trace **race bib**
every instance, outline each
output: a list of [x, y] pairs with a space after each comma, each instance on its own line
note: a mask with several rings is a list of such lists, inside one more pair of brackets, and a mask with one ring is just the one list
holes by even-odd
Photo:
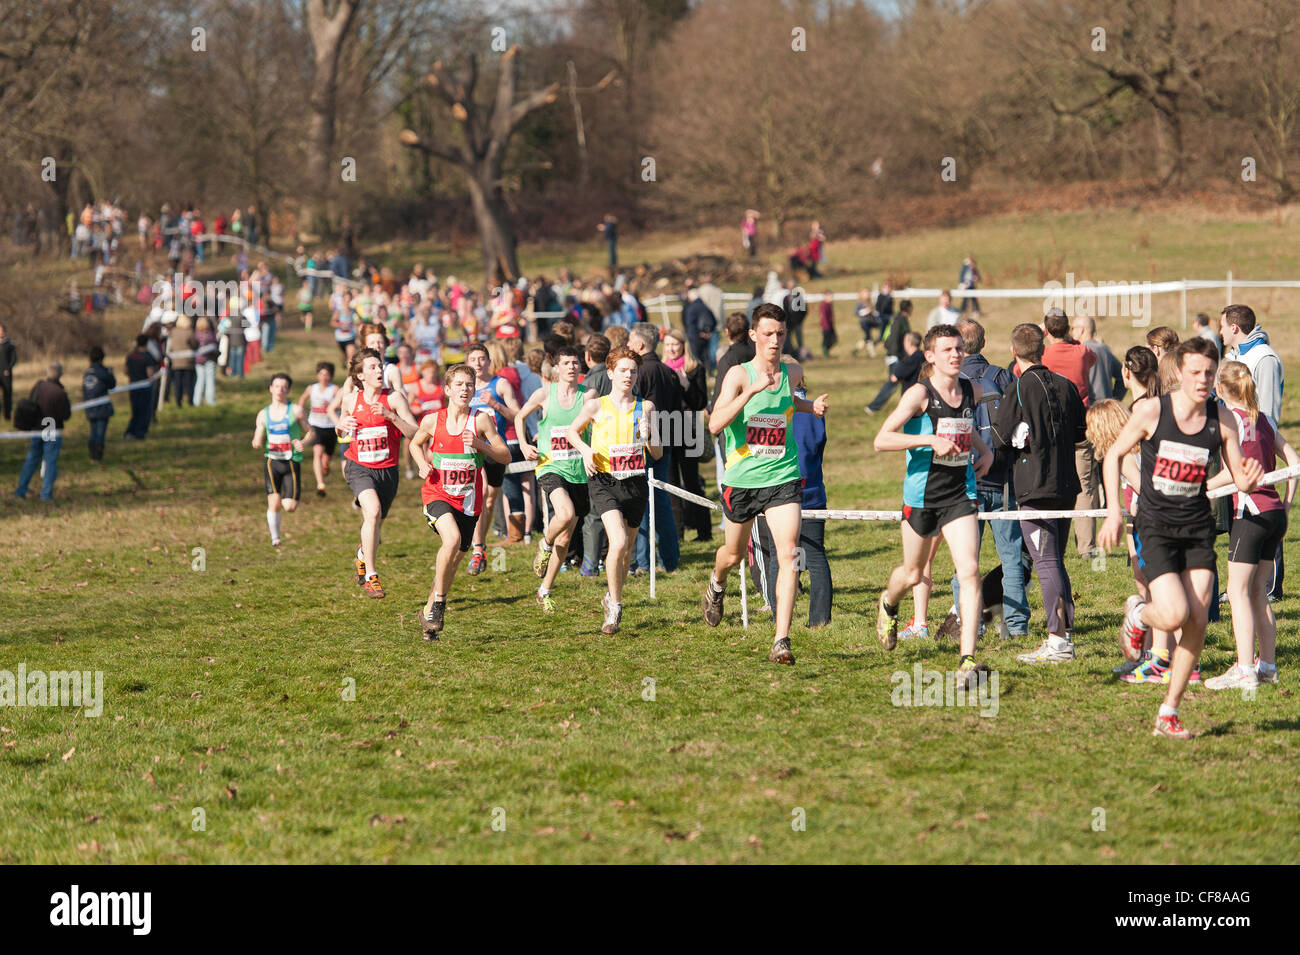
[[386, 460], [390, 455], [388, 444], [388, 428], [384, 426], [358, 428], [354, 439], [357, 462], [365, 464], [375, 464]]
[[613, 477], [620, 480], [638, 476], [644, 473], [645, 467], [644, 449], [641, 443], [633, 444], [611, 445], [609, 450], [610, 472]]
[[969, 457], [972, 445], [974, 422], [972, 418], [942, 417], [936, 421], [936, 436], [950, 439], [956, 446], [956, 450], [953, 454], [942, 456], [936, 454], [932, 458], [932, 464], [950, 467], [966, 467], [970, 462]]
[[290, 460], [293, 455], [293, 450], [290, 438], [282, 441], [278, 440], [268, 440], [268, 448], [267, 457], [276, 460]]
[[550, 439], [550, 445], [549, 458], [553, 461], [568, 461], [580, 457], [580, 452], [571, 445], [566, 436], [552, 432]]
[[327, 413], [327, 404], [318, 404], [320, 405], [313, 404], [311, 407], [311, 415], [324, 417]]
[[1206, 449], [1168, 440], [1161, 440], [1157, 452], [1152, 481], [1154, 489], [1168, 496], [1181, 497], [1194, 497], [1199, 495], [1206, 478], [1209, 456], [1210, 452]]
[[440, 467], [440, 479], [443, 489], [447, 495], [462, 498], [468, 496], [474, 488], [476, 473], [476, 468], [471, 465], [458, 465]]
[[754, 458], [763, 459], [780, 458], [785, 454], [787, 420], [785, 415], [777, 414], [757, 414], [750, 417], [746, 423], [746, 442]]

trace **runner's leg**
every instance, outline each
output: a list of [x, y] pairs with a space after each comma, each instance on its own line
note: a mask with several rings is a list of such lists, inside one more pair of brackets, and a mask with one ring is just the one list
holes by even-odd
[[961, 604], [959, 608], [961, 620], [960, 657], [974, 656], [982, 610], [982, 600], [978, 564], [979, 530], [977, 517], [972, 514], [951, 521], [942, 528], [942, 536], [947, 543], [961, 589]]
[[1163, 575], [1155, 583], [1170, 580], [1169, 590], [1177, 588], [1183, 591], [1187, 614], [1186, 620], [1182, 627], [1182, 635], [1173, 656], [1170, 684], [1164, 702], [1166, 706], [1177, 708], [1188, 685], [1192, 672], [1196, 667], [1203, 646], [1208, 619], [1208, 609], [1215, 575], [1213, 570], [1197, 568], [1183, 571], [1176, 575], [1171, 573]]
[[613, 603], [621, 603], [622, 592], [628, 569], [630, 553], [630, 543], [628, 527], [620, 510], [615, 509], [607, 511], [600, 515], [607, 538], [609, 547], [606, 559], [606, 572], [610, 598]]
[[[1273, 581], [1270, 563], [1266, 560], [1255, 566], [1256, 570], [1252, 578], [1251, 599], [1254, 608], [1255, 634], [1258, 638], [1259, 659], [1271, 663], [1275, 663], [1277, 625], [1273, 608], [1268, 599]], [[1253, 666], [1253, 659], [1249, 651], [1241, 660], [1245, 666]], [[1235, 604], [1233, 608], [1234, 628], [1236, 617]], [[1238, 648], [1240, 654], [1241, 644], [1239, 639]]]
[[425, 609], [426, 616], [432, 613], [434, 603], [439, 600], [445, 601], [450, 591], [456, 571], [463, 556], [459, 526], [451, 513], [444, 513], [437, 518], [436, 526], [441, 542], [436, 558], [434, 582]]
[[896, 610], [905, 594], [919, 582], [924, 575], [924, 569], [931, 559], [939, 541], [939, 537], [923, 538], [905, 521], [901, 524], [903, 558], [903, 562], [892, 571], [883, 594], [886, 605]]
[[553, 489], [549, 497], [551, 518], [545, 529], [546, 542], [553, 547], [553, 552], [547, 567], [541, 590], [547, 592], [551, 590], [567, 555], [568, 547], [577, 524], [576, 512], [567, 492], [563, 487]]
[[801, 524], [801, 506], [797, 501], [768, 508], [764, 513], [776, 552], [777, 570], [774, 592], [776, 600], [774, 607], [776, 624], [774, 641], [788, 637], [792, 621], [797, 585], [797, 572], [795, 568]]
[[363, 514], [360, 536], [363, 560], [366, 566], [366, 578], [377, 573], [377, 552], [382, 521], [380, 500], [377, 492], [372, 488], [366, 488], [359, 494], [357, 499]]
[[1234, 561], [1228, 563], [1228, 591], [1237, 658], [1237, 663], [1250, 669], [1253, 665], [1257, 628], [1265, 622], [1256, 618], [1255, 596], [1259, 588], [1255, 578], [1268, 576], [1261, 571], [1266, 565]]

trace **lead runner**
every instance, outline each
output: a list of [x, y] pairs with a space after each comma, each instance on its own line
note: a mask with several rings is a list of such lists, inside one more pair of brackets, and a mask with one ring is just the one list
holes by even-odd
[[796, 594], [797, 574], [795, 563], [801, 526], [803, 481], [792, 422], [795, 411], [825, 417], [828, 395], [822, 394], [814, 402], [793, 394], [804, 380], [800, 364], [780, 358], [787, 331], [785, 310], [776, 304], [764, 303], [755, 309], [749, 334], [755, 345], [755, 358], [727, 371], [708, 423], [712, 435], [726, 434], [726, 455], [722, 492], [723, 511], [727, 519], [724, 544], [716, 551], [714, 571], [701, 602], [705, 623], [716, 627], [722, 620], [725, 583], [729, 571], [741, 562], [754, 520], [761, 514], [767, 519], [778, 561], [774, 644], [768, 657], [772, 662], [794, 665], [789, 636]]
[[1207, 495], [1206, 478], [1210, 455], [1221, 453], [1239, 492], [1252, 492], [1265, 472], [1259, 461], [1243, 457], [1234, 413], [1208, 404], [1219, 357], [1214, 343], [1196, 336], [1178, 345], [1174, 353], [1180, 384], [1179, 390], [1135, 405], [1131, 416], [1105, 457], [1103, 468], [1108, 514], [1097, 541], [1105, 552], [1118, 544], [1123, 528], [1120, 500], [1120, 462], [1139, 442], [1141, 450], [1141, 505], [1133, 523], [1138, 566], [1147, 577], [1151, 600], [1135, 602], [1126, 615], [1126, 625], [1133, 631], [1145, 626], [1182, 633], [1173, 655], [1171, 676], [1165, 699], [1159, 709], [1152, 735], [1184, 740], [1192, 737], [1178, 717], [1178, 708], [1203, 647], [1216, 572], [1215, 521]]

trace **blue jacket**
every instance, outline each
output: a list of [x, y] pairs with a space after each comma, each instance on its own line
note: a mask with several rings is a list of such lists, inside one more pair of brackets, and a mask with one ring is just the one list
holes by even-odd
[[[823, 456], [827, 440], [825, 421], [812, 413], [795, 413], [793, 422], [800, 470], [804, 478], [802, 507], [806, 509], [824, 509], [828, 505], [822, 467]], [[806, 397], [802, 388], [794, 393], [800, 397]]]
[[994, 462], [988, 473], [977, 481], [977, 487], [982, 490], [1001, 490], [1008, 480], [1009, 473], [1006, 453], [999, 451], [992, 437], [991, 417], [998, 409], [1001, 396], [1015, 379], [1009, 370], [992, 364], [980, 354], [966, 356], [963, 360], [959, 376], [980, 384], [984, 395], [975, 410], [976, 425], [980, 437], [994, 453]]

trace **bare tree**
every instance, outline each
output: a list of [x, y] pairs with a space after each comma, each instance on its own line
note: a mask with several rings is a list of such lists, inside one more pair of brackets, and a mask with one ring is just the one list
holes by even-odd
[[329, 199], [333, 184], [331, 169], [336, 128], [335, 123], [338, 101], [338, 84], [341, 55], [347, 37], [355, 22], [362, 0], [306, 0], [306, 25], [313, 52], [313, 74], [310, 97], [311, 118], [309, 135], [311, 144], [307, 166], [307, 177], [314, 194], [312, 198], [312, 229], [322, 234], [329, 231]]
[[412, 129], [404, 129], [399, 137], [402, 144], [451, 163], [465, 175], [482, 247], [485, 286], [500, 280], [515, 281], [519, 276], [515, 237], [503, 190], [503, 175], [508, 145], [515, 130], [530, 113], [557, 100], [559, 83], [519, 96], [516, 88], [518, 80], [518, 46], [512, 46], [502, 55], [495, 97], [486, 111], [475, 101], [475, 91], [479, 77], [477, 57], [471, 53], [460, 70], [453, 74], [441, 60], [435, 63], [425, 82], [449, 108], [461, 131], [459, 144], [422, 137]]

